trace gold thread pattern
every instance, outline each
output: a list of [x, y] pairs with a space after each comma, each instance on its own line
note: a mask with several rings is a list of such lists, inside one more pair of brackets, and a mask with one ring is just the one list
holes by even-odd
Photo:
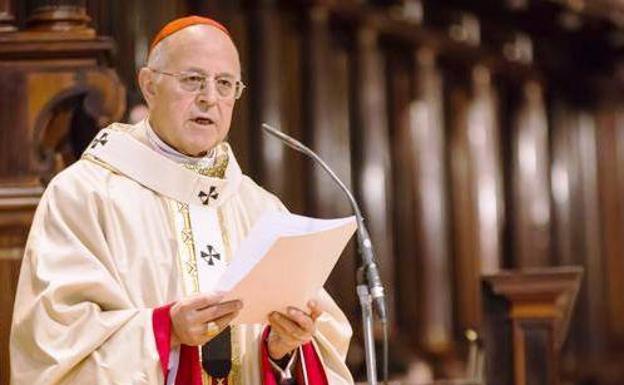
[[230, 383], [234, 385], [240, 385], [240, 372], [241, 368], [240, 345], [240, 339], [239, 326], [231, 326], [231, 333], [232, 355], [232, 368], [229, 377]]
[[80, 158], [89, 161], [90, 161], [110, 171], [115, 174], [120, 175], [122, 174], [116, 169], [109, 164], [102, 160], [90, 154], [84, 153]]
[[188, 204], [177, 202], [178, 213], [182, 216], [183, 223], [183, 227], [179, 233], [181, 242], [184, 246], [184, 250], [182, 262], [182, 266], [184, 266], [183, 272], [185, 276], [185, 281], [190, 282], [191, 293], [195, 293], [199, 292], [199, 280], [197, 268], [197, 262], [195, 250], [189, 209]]
[[[171, 228], [176, 234], [178, 227], [176, 223], [176, 215], [179, 214], [178, 206], [178, 202], [174, 200], [166, 198], [166, 201], [169, 213], [169, 220]], [[183, 257], [182, 252], [182, 248], [178, 246], [180, 245], [180, 240], [178, 239], [176, 250], [176, 259], [178, 271], [183, 277], [183, 287], [185, 295], [189, 295], [186, 283], [184, 283]]]
[[227, 150], [227, 146], [223, 143], [215, 148], [216, 153], [214, 165], [211, 167], [202, 167], [196, 164], [184, 164], [184, 167], [191, 170], [196, 172], [201, 175], [211, 177], [223, 179], [225, 175], [229, 162], [229, 156]]

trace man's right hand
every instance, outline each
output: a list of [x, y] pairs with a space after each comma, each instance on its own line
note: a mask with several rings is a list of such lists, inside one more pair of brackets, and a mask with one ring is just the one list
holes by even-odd
[[243, 305], [241, 301], [237, 300], [225, 302], [219, 302], [224, 298], [222, 294], [213, 295], [203, 294], [198, 294], [183, 299], [174, 304], [170, 309], [170, 317], [172, 321], [172, 346], [183, 344], [194, 346], [198, 346], [204, 344], [213, 338], [229, 324], [238, 314]]

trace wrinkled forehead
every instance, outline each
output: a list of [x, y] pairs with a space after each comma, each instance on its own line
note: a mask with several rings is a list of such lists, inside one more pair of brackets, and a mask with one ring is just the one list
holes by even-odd
[[210, 25], [192, 25], [174, 33], [161, 41], [155, 49], [162, 49], [167, 63], [178, 71], [185, 70], [189, 68], [202, 68], [207, 72], [226, 72], [235, 75], [240, 75], [240, 63], [238, 51], [231, 38], [224, 32]]

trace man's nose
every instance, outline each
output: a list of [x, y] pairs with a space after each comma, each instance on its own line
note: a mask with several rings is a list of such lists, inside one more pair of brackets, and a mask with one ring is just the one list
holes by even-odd
[[199, 107], [204, 107], [211, 106], [217, 103], [217, 95], [215, 87], [213, 81], [207, 81], [202, 89], [200, 89], [198, 93], [196, 98], [196, 102], [201, 106]]

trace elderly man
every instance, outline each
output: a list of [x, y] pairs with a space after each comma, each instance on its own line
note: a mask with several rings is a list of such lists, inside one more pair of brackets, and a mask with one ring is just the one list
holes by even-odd
[[268, 325], [229, 325], [244, 304], [239, 301], [222, 302], [223, 294], [212, 289], [239, 244], [261, 214], [285, 209], [279, 200], [243, 175], [226, 140], [234, 106], [244, 89], [238, 53], [225, 27], [210, 19], [193, 16], [172, 21], [154, 39], [146, 68], [139, 72], [139, 83], [149, 109], [149, 117], [135, 126], [115, 124], [99, 132], [80, 160], [54, 178], [48, 187], [37, 210], [27, 244], [16, 297], [11, 340], [12, 384], [180, 384], [348, 384], [353, 382], [344, 362], [351, 330], [343, 314], [325, 292], [306, 309], [289, 308], [286, 313], [274, 312], [268, 315]]

